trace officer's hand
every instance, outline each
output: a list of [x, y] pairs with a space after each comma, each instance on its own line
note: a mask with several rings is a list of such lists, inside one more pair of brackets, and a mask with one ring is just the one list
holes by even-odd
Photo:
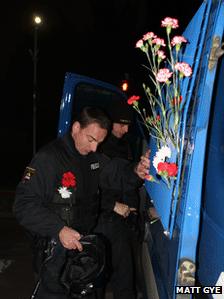
[[124, 217], [124, 218], [128, 217], [130, 213], [130, 209], [128, 205], [118, 202], [116, 202], [114, 208], [114, 212], [115, 212], [120, 215]]
[[68, 249], [77, 249], [80, 251], [82, 251], [83, 248], [81, 243], [79, 241], [81, 237], [81, 235], [75, 230], [66, 226], [64, 226], [59, 233], [59, 237], [60, 241], [65, 248]]
[[149, 157], [150, 151], [151, 150], [147, 150], [145, 154], [142, 156], [141, 156], [140, 160], [135, 169], [136, 174], [142, 179], [145, 179], [146, 175], [149, 173], [150, 163]]

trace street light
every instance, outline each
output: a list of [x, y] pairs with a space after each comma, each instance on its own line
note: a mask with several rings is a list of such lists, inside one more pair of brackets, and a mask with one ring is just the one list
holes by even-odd
[[36, 151], [36, 130], [37, 132], [36, 127], [37, 119], [36, 115], [37, 109], [37, 70], [38, 54], [39, 50], [38, 49], [38, 30], [40, 26], [42, 23], [42, 19], [39, 15], [35, 15], [33, 18], [34, 31], [33, 44], [33, 52], [31, 49], [31, 53], [33, 62], [33, 155], [35, 155]]

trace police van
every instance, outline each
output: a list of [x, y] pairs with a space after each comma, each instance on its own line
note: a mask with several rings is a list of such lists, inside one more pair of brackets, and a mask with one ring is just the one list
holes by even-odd
[[[145, 291], [143, 297], [148, 298], [162, 299], [181, 298], [224, 298], [224, 174], [224, 131], [223, 127], [224, 111], [223, 101], [224, 97], [224, 46], [223, 38], [224, 26], [224, 0], [204, 0], [196, 13], [183, 33], [184, 37], [189, 41], [182, 54], [186, 62], [193, 66], [193, 76], [184, 82], [183, 95], [186, 99], [181, 122], [181, 137], [183, 141], [180, 153], [179, 169], [177, 178], [170, 188], [162, 184], [155, 184], [146, 180], [143, 187], [140, 191], [141, 201], [141, 209], [145, 217], [145, 235], [141, 253], [142, 272], [144, 279]], [[69, 129], [74, 112], [78, 111], [84, 106], [93, 104], [105, 108], [110, 103], [120, 99], [127, 100], [127, 96], [116, 86], [77, 74], [67, 73], [65, 77], [63, 94], [61, 102], [58, 135], [63, 135]], [[142, 132], [137, 115], [135, 126], [132, 131], [133, 145], [138, 157], [148, 146], [151, 150], [151, 160], [155, 154], [156, 148], [155, 141], [151, 138], [143, 142], [139, 142], [139, 137]], [[144, 133], [141, 140], [145, 140]]]

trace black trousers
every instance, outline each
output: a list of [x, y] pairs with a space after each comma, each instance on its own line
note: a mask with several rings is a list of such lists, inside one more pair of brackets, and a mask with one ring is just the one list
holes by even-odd
[[[71, 299], [71, 297], [66, 295], [64, 292], [64, 294], [60, 293], [54, 293], [47, 291], [41, 283], [39, 287], [39, 288], [34, 298], [32, 299]], [[88, 299], [97, 299], [97, 296], [95, 292], [92, 294], [87, 295], [83, 298]]]
[[107, 254], [109, 262], [109, 266], [111, 271], [110, 283], [112, 287], [113, 295], [114, 299], [135, 299], [136, 297], [135, 291], [134, 274], [134, 262], [132, 254], [132, 241], [130, 237], [130, 230], [124, 222], [122, 218], [118, 217], [108, 217], [110, 218], [101, 217], [97, 226], [96, 232], [103, 234], [109, 244]]

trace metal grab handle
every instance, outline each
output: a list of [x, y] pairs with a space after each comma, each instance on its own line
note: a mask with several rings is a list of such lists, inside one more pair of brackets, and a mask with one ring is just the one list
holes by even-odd
[[219, 36], [214, 36], [213, 38], [211, 50], [209, 58], [209, 61], [208, 66], [209, 70], [212, 70], [215, 66], [216, 65], [218, 60], [224, 53], [224, 43], [221, 44], [221, 40]]

